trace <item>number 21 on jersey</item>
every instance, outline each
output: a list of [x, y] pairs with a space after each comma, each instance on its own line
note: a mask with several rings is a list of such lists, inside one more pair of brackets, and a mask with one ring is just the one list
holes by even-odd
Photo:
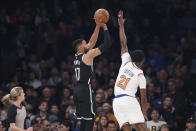
[[121, 75], [120, 77], [121, 79], [122, 80], [118, 81], [117, 86], [125, 90], [126, 88], [126, 86], [130, 80], [130, 78], [126, 78], [126, 76], [125, 75]]

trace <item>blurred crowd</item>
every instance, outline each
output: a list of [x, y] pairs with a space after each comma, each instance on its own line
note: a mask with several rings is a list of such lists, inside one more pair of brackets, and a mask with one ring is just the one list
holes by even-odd
[[[97, 118], [95, 120], [94, 131], [118, 131], [118, 123], [113, 115], [112, 106], [112, 101], [114, 97], [113, 91], [115, 82], [121, 62], [120, 53], [120, 43], [118, 34], [117, 13], [121, 8], [125, 11], [126, 23], [125, 27], [130, 51], [136, 49], [140, 49], [144, 50], [146, 56], [143, 68], [147, 82], [147, 95], [150, 106], [148, 113], [148, 117], [147, 126], [153, 131], [158, 129], [149, 127], [150, 121], [160, 121], [163, 123], [161, 129], [167, 128], [173, 131], [188, 131], [195, 129], [196, 125], [195, 121], [196, 117], [196, 56], [196, 0], [114, 0], [110, 1], [102, 0], [21, 0], [14, 1], [8, 0], [6, 1], [1, 1], [0, 8], [0, 74], [0, 98], [6, 94], [14, 87], [18, 85], [22, 86], [25, 91], [26, 96], [25, 105], [26, 103], [27, 117], [25, 123], [26, 128], [33, 126], [35, 131], [59, 131], [79, 131], [80, 127], [80, 121], [75, 120], [73, 116], [75, 109], [72, 93], [76, 83], [73, 65], [73, 60], [74, 52], [72, 48], [72, 41], [78, 38], [82, 38], [88, 41], [94, 29], [95, 25], [93, 18], [93, 14], [97, 8], [106, 8], [110, 14], [110, 19], [107, 24], [112, 38], [112, 48], [107, 52], [97, 58], [94, 63], [95, 67], [95, 71], [92, 86], [96, 93]], [[0, 104], [0, 130], [6, 129], [7, 107]], [[100, 31], [99, 37], [97, 45], [101, 44], [103, 37], [103, 31]], [[137, 96], [141, 96], [138, 91]]]

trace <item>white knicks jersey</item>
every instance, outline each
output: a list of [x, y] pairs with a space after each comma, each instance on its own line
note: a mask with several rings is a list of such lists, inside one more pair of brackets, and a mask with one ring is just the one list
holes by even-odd
[[121, 66], [119, 70], [119, 73], [116, 80], [114, 91], [115, 96], [123, 94], [127, 94], [127, 95], [135, 97], [135, 96], [136, 93], [139, 85], [140, 89], [145, 88], [146, 88], [146, 80], [144, 76], [143, 71], [136, 66], [135, 63], [132, 62], [130, 55], [127, 51], [126, 53], [125, 53], [121, 56], [122, 62]]

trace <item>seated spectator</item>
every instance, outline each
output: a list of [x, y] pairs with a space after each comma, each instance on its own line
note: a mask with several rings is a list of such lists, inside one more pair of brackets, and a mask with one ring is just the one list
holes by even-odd
[[35, 116], [40, 116], [42, 120], [49, 118], [48, 117], [48, 113], [47, 112], [48, 108], [48, 104], [47, 101], [42, 101], [39, 106], [38, 108], [39, 110], [38, 114]]
[[167, 124], [163, 124], [160, 128], [160, 131], [170, 131], [169, 126]]
[[157, 109], [153, 109], [151, 112], [151, 116], [152, 120], [151, 121], [147, 121], [146, 124], [147, 124], [147, 128], [151, 131], [159, 131], [159, 130], [161, 126], [162, 125], [167, 123], [163, 121], [160, 121], [160, 117], [159, 112]]
[[81, 121], [79, 120], [77, 120], [76, 125], [74, 131], [80, 131]]
[[153, 101], [155, 98], [155, 88], [154, 83], [150, 83], [147, 87], [147, 98], [150, 103], [151, 107], [153, 105]]
[[35, 116], [34, 120], [35, 118], [36, 122], [37, 120], [39, 124], [43, 121], [42, 120], [40, 116]]
[[170, 96], [166, 96], [163, 100], [163, 106], [159, 109], [160, 111], [160, 113], [163, 118], [168, 124], [172, 129], [174, 126], [174, 113], [175, 109], [172, 105], [172, 98]]
[[104, 102], [106, 103], [103, 103], [102, 108], [103, 106], [104, 111], [106, 114], [109, 120], [110, 120], [114, 121], [117, 126], [118, 124], [118, 123], [113, 113], [112, 112], [112, 107], [108, 102]]
[[54, 104], [52, 106], [51, 104], [50, 112], [50, 116], [53, 115], [57, 116], [58, 118], [59, 114], [59, 109], [58, 105]]
[[4, 131], [4, 129], [1, 119], [0, 122], [0, 131]]
[[27, 115], [25, 121], [25, 127], [28, 128], [31, 126], [31, 122], [35, 117], [32, 113], [33, 108], [31, 104], [28, 104], [24, 107], [26, 107], [26, 111]]
[[98, 123], [98, 131], [107, 131], [107, 129], [108, 117], [106, 115], [102, 115], [100, 118], [99, 122]]
[[50, 120], [51, 124], [51, 130], [54, 131], [59, 131], [60, 123], [58, 117], [54, 117], [54, 118]]
[[94, 121], [93, 131], [98, 131], [98, 122]]
[[41, 86], [41, 81], [40, 80], [36, 78], [36, 76], [35, 72], [31, 71], [29, 75], [29, 81], [24, 84], [26, 84], [33, 87], [35, 89], [36, 89]]
[[29, 86], [27, 86], [25, 92], [26, 96], [25, 94], [25, 101], [29, 104], [33, 105], [35, 108], [36, 102], [36, 98], [34, 98], [33, 93], [33, 89], [34, 91], [33, 87]]
[[41, 129], [43, 130], [41, 131], [50, 131], [51, 129], [50, 125], [50, 121], [48, 119], [44, 119], [44, 121], [43, 119], [41, 123], [42, 127]]
[[113, 88], [115, 87], [109, 87], [107, 90], [107, 99], [105, 100], [110, 101], [112, 101], [114, 97], [114, 89]]
[[184, 92], [180, 89], [177, 89], [176, 84], [176, 80], [174, 79], [169, 79], [168, 82], [168, 94], [171, 96], [173, 101], [172, 102], [175, 109], [175, 114], [174, 112], [175, 117], [176, 125], [177, 123], [176, 127], [177, 125], [177, 130], [179, 130], [183, 128], [184, 118], [185, 118], [186, 106], [183, 105], [186, 105], [186, 100]]
[[148, 57], [148, 61], [150, 64], [150, 68], [151, 66], [152, 70], [157, 70], [161, 68], [163, 68], [164, 64], [163, 58], [162, 57], [154, 48], [150, 48], [148, 51], [149, 59]]
[[[42, 127], [43, 125], [39, 123], [39, 121], [35, 119], [34, 118], [31, 122], [31, 126], [33, 127], [33, 131], [39, 131]], [[44, 129], [43, 131], [45, 131]]]
[[108, 118], [108, 120], [110, 120], [114, 121], [117, 126], [118, 124], [118, 123], [113, 113], [111, 113], [112, 107], [108, 102], [104, 102], [102, 106], [102, 108], [98, 108], [100, 107], [96, 108], [99, 110], [97, 110], [98, 114], [98, 116], [95, 121], [98, 122], [100, 120], [100, 116], [102, 115], [106, 115]]
[[61, 130], [62, 131], [72, 131], [72, 125], [70, 121], [67, 120], [61, 123], [61, 128], [60, 126]]
[[69, 88], [64, 88], [62, 93], [61, 102], [61, 106], [64, 106], [62, 107], [67, 108], [69, 105], [70, 100], [68, 99], [70, 99], [70, 95], [71, 93]]
[[57, 98], [56, 98], [52, 96], [52, 92], [51, 88], [47, 87], [45, 87], [42, 91], [42, 101], [47, 101], [48, 103], [48, 107], [49, 107], [54, 104], [58, 103]]
[[186, 122], [186, 127], [185, 131], [192, 131], [192, 129], [195, 129], [196, 131], [196, 122], [193, 118], [189, 118]]
[[101, 107], [103, 106], [99, 107], [96, 109], [97, 113], [97, 117], [96, 117], [95, 121], [98, 122], [101, 115], [105, 115], [105, 113], [103, 107]]
[[70, 101], [69, 105], [67, 109], [68, 110], [71, 117], [73, 117], [73, 114], [76, 113], [76, 107], [74, 103], [73, 96], [70, 96]]
[[117, 131], [118, 128], [117, 127], [114, 121], [108, 121], [107, 126], [107, 131]]
[[96, 90], [96, 94], [101, 94], [104, 100], [105, 100], [105, 91], [101, 88], [100, 88]]
[[102, 106], [104, 99], [102, 94], [101, 93], [97, 93], [95, 99], [96, 103], [96, 107], [98, 107]]

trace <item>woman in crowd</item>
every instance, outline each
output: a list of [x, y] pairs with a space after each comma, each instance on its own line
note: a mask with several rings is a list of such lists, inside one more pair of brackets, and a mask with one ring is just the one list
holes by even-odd
[[108, 117], [105, 115], [101, 115], [100, 118], [98, 125], [98, 131], [107, 131], [107, 129]]

